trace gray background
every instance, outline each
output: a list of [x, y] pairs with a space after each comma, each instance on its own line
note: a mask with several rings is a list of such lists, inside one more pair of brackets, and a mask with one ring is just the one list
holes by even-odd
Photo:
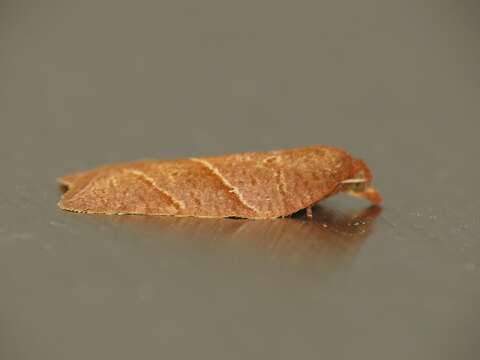
[[[477, 359], [480, 353], [480, 275], [479, 150], [480, 80], [479, 7], [477, 1], [306, 1], [247, 0], [243, 1], [115, 1], [111, 0], [61, 1], [0, 0], [0, 359], [295, 359]], [[375, 171], [377, 185], [386, 199], [382, 212], [357, 216], [368, 204], [340, 197], [317, 209], [314, 223], [300, 218], [278, 222], [208, 221], [89, 216], [66, 214], [55, 208], [59, 195], [54, 178], [65, 173], [106, 163], [150, 157], [173, 158], [308, 145], [318, 143], [341, 146], [367, 161]]]

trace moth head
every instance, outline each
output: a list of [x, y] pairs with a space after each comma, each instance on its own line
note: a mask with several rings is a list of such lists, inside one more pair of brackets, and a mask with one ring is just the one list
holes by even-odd
[[363, 192], [369, 187], [370, 183], [363, 172], [360, 172], [356, 174], [352, 178], [342, 181], [342, 184], [345, 191], [354, 192]]
[[371, 185], [372, 179], [372, 175], [368, 167], [363, 161], [359, 160], [354, 160], [352, 170], [352, 175], [347, 179], [342, 182], [342, 190], [352, 195], [357, 197], [366, 199], [370, 201], [375, 204], [379, 204], [382, 202], [382, 198], [378, 193]]

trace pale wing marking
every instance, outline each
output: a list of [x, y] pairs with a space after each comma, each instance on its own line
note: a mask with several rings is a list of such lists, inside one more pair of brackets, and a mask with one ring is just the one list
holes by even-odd
[[146, 174], [142, 171], [135, 169], [125, 169], [126, 172], [137, 176], [140, 177], [148, 183], [159, 192], [170, 199], [170, 200], [174, 205], [176, 207], [180, 209], [185, 209], [185, 205], [183, 201], [177, 199], [168, 192], [157, 185], [154, 179]]
[[215, 176], [219, 178], [224, 185], [228, 188], [231, 193], [235, 194], [237, 198], [244, 206], [253, 211], [257, 213], [259, 212], [255, 207], [247, 202], [244, 198], [239, 189], [234, 186], [221, 174], [219, 170], [208, 161], [204, 159], [196, 158], [191, 158], [190, 160], [201, 164], [211, 171]]

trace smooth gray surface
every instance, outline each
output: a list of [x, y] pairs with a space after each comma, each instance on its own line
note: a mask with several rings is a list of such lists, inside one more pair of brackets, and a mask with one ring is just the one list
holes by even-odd
[[[1, 360], [114, 359], [478, 359], [480, 355], [480, 243], [479, 182], [480, 83], [479, 10], [477, 1], [212, 1], [56, 1], [0, 0], [0, 356]], [[54, 181], [57, 175], [106, 163], [149, 157], [170, 158], [309, 145], [315, 142], [340, 146], [367, 160], [376, 174], [376, 183], [386, 200], [382, 213], [373, 221], [348, 220], [351, 211], [360, 212], [367, 204], [343, 198], [333, 199], [317, 212], [317, 223], [305, 223], [300, 219], [278, 222], [209, 221], [81, 216], [60, 212], [55, 205], [60, 195]]]

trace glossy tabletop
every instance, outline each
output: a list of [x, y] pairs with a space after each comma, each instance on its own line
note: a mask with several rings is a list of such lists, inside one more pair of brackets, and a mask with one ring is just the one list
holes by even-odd
[[[478, 359], [480, 355], [480, 208], [479, 181], [480, 86], [479, 7], [475, 1], [279, 1], [267, 0], [225, 1], [119, 1], [107, 0], [63, 1], [1, 0], [0, 5], [0, 352], [1, 360], [152, 359]], [[301, 213], [290, 219], [260, 221], [128, 216], [91, 216], [66, 213], [55, 207], [60, 195], [54, 179], [63, 174], [108, 163], [148, 158], [167, 159], [312, 145], [327, 144], [342, 147], [369, 162], [386, 203], [380, 208], [343, 196], [330, 199], [315, 209], [313, 221]]]

